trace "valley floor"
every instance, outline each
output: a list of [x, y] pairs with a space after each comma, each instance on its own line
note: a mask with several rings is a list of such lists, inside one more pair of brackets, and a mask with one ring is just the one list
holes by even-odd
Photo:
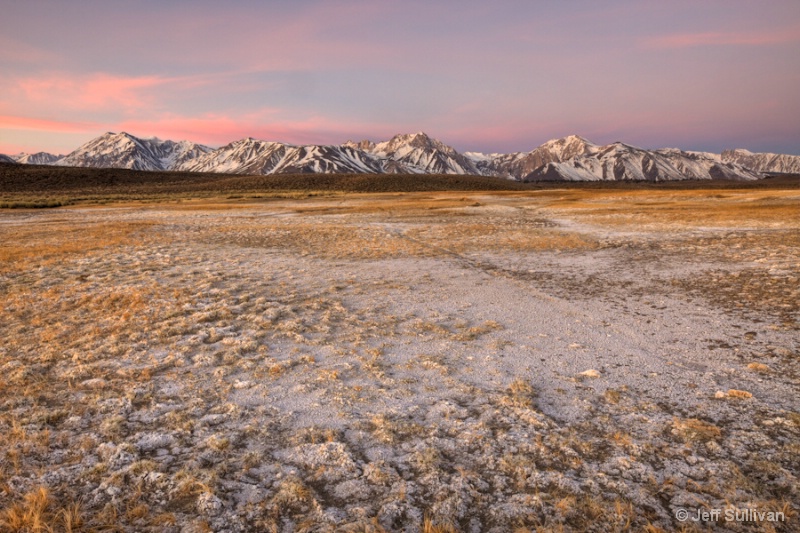
[[[230, 200], [0, 212], [0, 530], [25, 530], [33, 519], [72, 530], [169, 531], [545, 531], [707, 530], [715, 524], [675, 518], [679, 511], [723, 510], [718, 520], [732, 531], [799, 531], [800, 527], [800, 194], [799, 190], [550, 190], [524, 192], [368, 194], [237, 203]], [[768, 511], [784, 521], [725, 521], [726, 509]]]

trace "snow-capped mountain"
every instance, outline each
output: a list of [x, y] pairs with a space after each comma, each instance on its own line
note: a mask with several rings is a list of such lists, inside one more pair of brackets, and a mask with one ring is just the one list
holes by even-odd
[[247, 138], [221, 147], [176, 168], [180, 170], [245, 174], [308, 173], [383, 173], [381, 162], [364, 151], [348, 146], [311, 145], [297, 146], [275, 142], [268, 142]]
[[394, 173], [460, 174], [482, 174], [473, 160], [459, 153], [453, 148], [431, 137], [422, 132], [411, 134], [398, 135], [387, 141], [375, 144], [369, 152], [384, 160], [384, 171]]
[[186, 141], [177, 142], [160, 140], [156, 138], [141, 139], [124, 132], [118, 133], [108, 132], [80, 147], [54, 163], [60, 166], [70, 166], [112, 168], [125, 168], [137, 170], [170, 170], [209, 151], [210, 148]]
[[576, 134], [562, 138], [549, 141], [529, 152], [520, 152], [508, 154], [496, 154], [486, 155], [478, 153], [467, 153], [483, 174], [501, 176], [513, 179], [524, 180], [536, 170], [549, 163], [557, 163], [581, 156], [596, 153], [598, 146]]
[[381, 161], [373, 157], [369, 153], [346, 146], [314, 145], [293, 147], [288, 151], [286, 156], [271, 173], [380, 173], [385, 171]]
[[261, 141], [250, 138], [239, 140], [190, 160], [177, 167], [177, 170], [200, 172], [214, 172], [238, 174], [268, 174], [283, 157], [286, 151], [286, 145], [274, 142]]
[[751, 180], [763, 177], [759, 172], [752, 171], [734, 163], [723, 163], [718, 155], [695, 152], [687, 152], [676, 149], [646, 150], [618, 142], [603, 146], [592, 146], [582, 155], [556, 162], [550, 162], [523, 177], [523, 181], [589, 181], [612, 180], [655, 181], [720, 179]]
[[51, 165], [64, 156], [62, 155], [56, 155], [45, 152], [38, 152], [33, 154], [23, 153], [14, 156], [15, 161], [21, 164]]
[[138, 138], [130, 134], [109, 132], [91, 141], [64, 157], [43, 153], [17, 156], [18, 162], [75, 166], [128, 168], [139, 170], [172, 170], [245, 174], [309, 173], [426, 173], [486, 175], [522, 181], [673, 180], [696, 179], [722, 179], [751, 180], [763, 177], [763, 172], [800, 172], [800, 156], [772, 154], [754, 154], [745, 150], [733, 150], [717, 154], [684, 151], [677, 149], [647, 150], [619, 142], [601, 146], [575, 135], [549, 141], [530, 151], [506, 154], [459, 153], [453, 148], [423, 133], [398, 135], [387, 141], [349, 141], [341, 145], [296, 145], [245, 138], [216, 149], [190, 142]]
[[721, 161], [728, 163], [735, 163], [760, 172], [789, 173], [800, 173], [800, 156], [793, 155], [766, 153], [754, 153], [744, 149], [736, 149], [732, 150], [726, 150], [721, 153]]
[[311, 145], [297, 146], [283, 143], [259, 141], [251, 138], [240, 140], [206, 154], [177, 168], [181, 170], [249, 174], [309, 173], [424, 173], [481, 174], [473, 162], [450, 147], [421, 133], [406, 135], [399, 135], [388, 141], [377, 144], [367, 140], [356, 143], [349, 141], [339, 146], [327, 145]]
[[0, 163], [9, 164], [16, 164], [17, 162], [11, 157], [4, 154], [0, 154]]
[[349, 140], [342, 144], [343, 147], [347, 147], [357, 149], [368, 152], [372, 152], [375, 147], [375, 143], [370, 140], [364, 140], [357, 142], [351, 141], [353, 140]]
[[171, 170], [176, 169], [185, 164], [213, 150], [209, 147], [185, 140], [176, 142], [172, 141], [161, 141], [161, 150], [163, 155], [159, 158], [164, 170]]

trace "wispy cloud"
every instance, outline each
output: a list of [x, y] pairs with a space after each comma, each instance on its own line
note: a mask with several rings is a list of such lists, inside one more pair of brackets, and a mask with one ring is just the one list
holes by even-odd
[[662, 35], [646, 39], [644, 43], [646, 47], [671, 49], [710, 46], [764, 46], [800, 42], [800, 26], [776, 30], [768, 30], [757, 32], [705, 32], [685, 33]]
[[102, 127], [102, 125], [94, 122], [70, 121], [64, 121], [5, 115], [0, 115], [0, 129], [30, 130], [48, 132], [73, 133], [85, 133], [95, 131]]
[[207, 114], [199, 117], [165, 114], [151, 119], [135, 120], [125, 120], [114, 125], [114, 129], [140, 135], [155, 135], [163, 138], [178, 139], [186, 139], [214, 146], [222, 145], [246, 137], [299, 144], [338, 144], [350, 139], [358, 140], [366, 136], [379, 135], [388, 136], [397, 133], [392, 125], [372, 123], [341, 122], [331, 118], [319, 115], [312, 115], [304, 117], [286, 117], [280, 110], [265, 108], [252, 113], [242, 114]]
[[152, 106], [153, 99], [148, 92], [171, 81], [170, 79], [157, 76], [121, 76], [103, 73], [76, 76], [71, 74], [57, 73], [21, 78], [16, 80], [15, 89], [21, 93], [24, 102], [31, 105], [65, 109], [99, 111], [104, 110], [127, 111], [145, 108]]
[[55, 53], [39, 47], [10, 37], [6, 35], [0, 34], [0, 60], [12, 63], [30, 64], [43, 63], [57, 60], [59, 56]]

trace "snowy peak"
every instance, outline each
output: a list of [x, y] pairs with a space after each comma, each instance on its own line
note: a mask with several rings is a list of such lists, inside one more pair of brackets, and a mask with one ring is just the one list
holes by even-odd
[[755, 153], [742, 149], [736, 149], [732, 150], [724, 150], [721, 154], [721, 160], [726, 163], [735, 163], [760, 172], [781, 173], [800, 173], [800, 156], [782, 154], [766, 153]]
[[210, 152], [182, 166], [180, 170], [245, 174], [308, 173], [382, 173], [383, 168], [380, 162], [370, 154], [351, 146], [332, 146], [314, 145], [298, 146], [274, 142], [262, 141], [251, 138], [245, 138]]
[[347, 148], [351, 148], [368, 152], [372, 152], [375, 148], [375, 143], [367, 139], [356, 142], [349, 140], [342, 144], [342, 147]]
[[451, 147], [420, 132], [412, 134], [397, 135], [388, 141], [377, 143], [367, 140], [358, 142], [348, 141], [341, 145], [308, 145], [302, 146], [262, 141], [251, 138], [242, 139], [203, 155], [180, 166], [180, 170], [253, 174], [298, 173], [314, 172], [325, 173], [424, 173], [479, 174], [480, 172], [471, 161]]
[[422, 132], [417, 133], [397, 135], [388, 141], [377, 143], [371, 151], [375, 155], [385, 160], [384, 168], [389, 172], [398, 173], [466, 174], [481, 174], [481, 172], [471, 159], [459, 153], [453, 148], [433, 138]]
[[51, 165], [64, 156], [62, 155], [56, 155], [45, 152], [38, 152], [33, 154], [23, 153], [17, 155], [13, 159], [18, 163], [23, 164], [46, 165]]
[[547, 157], [553, 161], [561, 161], [592, 152], [597, 148], [597, 145], [578, 135], [570, 135], [563, 138], [551, 140], [543, 144], [533, 151], [542, 154], [547, 154]]
[[116, 133], [108, 132], [83, 145], [54, 164], [64, 166], [78, 166], [108, 168], [125, 168], [137, 170], [170, 170], [186, 161], [191, 160], [211, 150], [207, 147], [186, 141], [162, 141], [158, 138], [142, 139], [125, 132]]
[[724, 163], [712, 155], [695, 152], [686, 152], [674, 149], [656, 150], [647, 150], [618, 142], [604, 146], [594, 147], [580, 155], [560, 161], [550, 162], [525, 176], [525, 181], [660, 181], [721, 179], [742, 180], [752, 180], [762, 177], [758, 172], [754, 172], [740, 165]]
[[293, 147], [271, 173], [383, 173], [384, 169], [381, 161], [365, 151], [348, 146], [316, 145]]
[[188, 162], [192, 161], [205, 154], [211, 151], [209, 147], [188, 141], [178, 141], [180, 142], [166, 141], [161, 145], [165, 147], [161, 160], [162, 167], [166, 170], [176, 169]]
[[60, 160], [58, 164], [62, 166], [77, 166], [106, 168], [110, 167], [127, 168], [139, 170], [161, 170], [157, 160], [144, 146], [139, 140], [124, 132], [118, 133], [108, 132], [83, 145]]
[[380, 143], [375, 147], [375, 151], [388, 153], [393, 152], [407, 148], [428, 151], [436, 150], [451, 155], [457, 153], [454, 149], [437, 140], [430, 137], [425, 132], [419, 132], [411, 134], [403, 134], [397, 135], [388, 141]]
[[11, 157], [4, 154], [0, 154], [0, 164], [17, 164], [17, 161]]
[[280, 143], [257, 140], [249, 137], [231, 143], [216, 150], [211, 150], [201, 156], [188, 160], [176, 168], [180, 170], [206, 172], [214, 172], [244, 174], [269, 174], [283, 157], [290, 146]]
[[525, 180], [530, 174], [549, 163], [557, 163], [580, 156], [595, 153], [598, 149], [597, 145], [577, 135], [571, 135], [566, 137], [548, 141], [531, 151], [506, 154], [498, 154], [477, 163], [479, 168], [486, 174], [503, 176], [508, 178]]

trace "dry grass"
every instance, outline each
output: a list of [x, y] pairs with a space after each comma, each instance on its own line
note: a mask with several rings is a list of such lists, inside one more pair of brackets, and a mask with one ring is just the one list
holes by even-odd
[[673, 420], [672, 425], [672, 433], [676, 435], [687, 442], [706, 442], [720, 439], [722, 435], [720, 428], [713, 424], [694, 418], [681, 420], [677, 419]]
[[[589, 348], [566, 339], [564, 353], [539, 349], [534, 309], [523, 331], [512, 331], [504, 314], [472, 309], [448, 295], [426, 298], [444, 278], [430, 277], [428, 264], [447, 265], [447, 275], [470, 273], [544, 291], [564, 290], [569, 298], [596, 298], [595, 286], [614, 284], [577, 273], [568, 284], [572, 258], [603, 262], [601, 251], [628, 267], [649, 267], [692, 254], [730, 273], [703, 271], [688, 284], [659, 285], [689, 298], [708, 275], [720, 280], [701, 296], [715, 305], [762, 296], [758, 317], [791, 316], [792, 307], [770, 314], [795, 296], [797, 240], [792, 218], [773, 230], [768, 227], [794, 211], [788, 194], [727, 191], [719, 199], [673, 192], [570, 191], [501, 194], [437, 193], [272, 200], [258, 207], [220, 202], [37, 214], [42, 224], [14, 219], [0, 227], [0, 403], [0, 529], [13, 531], [172, 530], [191, 523], [198, 529], [280, 530], [286, 524], [300, 532], [334, 528], [351, 531], [492, 529], [512, 531], [673, 530], [667, 504], [643, 511], [636, 498], [669, 502], [685, 497], [715, 503], [726, 500], [792, 501], [800, 415], [756, 401], [707, 402], [716, 408], [765, 420], [761, 427], [733, 427], [691, 406], [668, 406], [643, 399], [641, 391], [611, 381], [614, 369], [603, 365], [596, 379], [574, 379], [586, 366], [564, 369], [556, 389], [534, 370], [538, 359], [568, 358]], [[754, 379], [784, 379], [794, 360], [795, 346], [774, 346], [742, 328], [741, 380], [725, 384], [749, 388]], [[692, 208], [708, 215], [709, 224], [727, 225], [739, 215], [763, 230], [725, 237], [679, 233], [693, 227]], [[659, 474], [684, 470], [687, 459], [715, 467], [720, 479], [663, 481]], [[583, 422], [560, 422], [544, 413], [565, 403], [587, 414]], [[612, 228], [644, 230], [643, 221], [657, 229], [632, 241]], [[757, 464], [739, 449], [769, 450], [770, 459]], [[778, 206], [773, 213], [750, 213], [747, 203]], [[564, 273], [541, 262], [563, 254]], [[535, 278], [530, 267], [548, 271], [553, 277]]]
[[456, 533], [459, 531], [452, 524], [448, 523], [438, 523], [434, 521], [431, 517], [425, 517], [422, 528], [422, 533]]
[[752, 393], [742, 390], [732, 389], [727, 390], [727, 396], [731, 398], [742, 399], [749, 399], [753, 397]]
[[29, 270], [33, 268], [47, 266], [70, 257], [92, 255], [105, 250], [136, 243], [136, 235], [151, 225], [150, 223], [103, 223], [77, 227], [65, 221], [42, 226], [36, 225], [28, 225], [6, 226], [2, 228], [3, 244], [0, 248], [0, 272], [9, 273]]
[[674, 226], [692, 227], [697, 226], [740, 227], [785, 227], [785, 222], [800, 220], [800, 196], [796, 190], [772, 190], [756, 191], [744, 189], [738, 190], [636, 191], [607, 191], [575, 190], [565, 191], [551, 202], [548, 207], [562, 213], [590, 218], [593, 223], [617, 226], [643, 226], [652, 229]]
[[75, 503], [59, 506], [55, 503], [49, 491], [44, 487], [40, 487], [22, 496], [21, 500], [0, 510], [0, 529], [13, 533], [44, 533], [55, 532], [74, 533], [86, 531], [83, 511], [79, 503]]
[[755, 362], [747, 364], [747, 368], [754, 371], [762, 373], [766, 373], [770, 372], [770, 368], [768, 365], [761, 363]]

